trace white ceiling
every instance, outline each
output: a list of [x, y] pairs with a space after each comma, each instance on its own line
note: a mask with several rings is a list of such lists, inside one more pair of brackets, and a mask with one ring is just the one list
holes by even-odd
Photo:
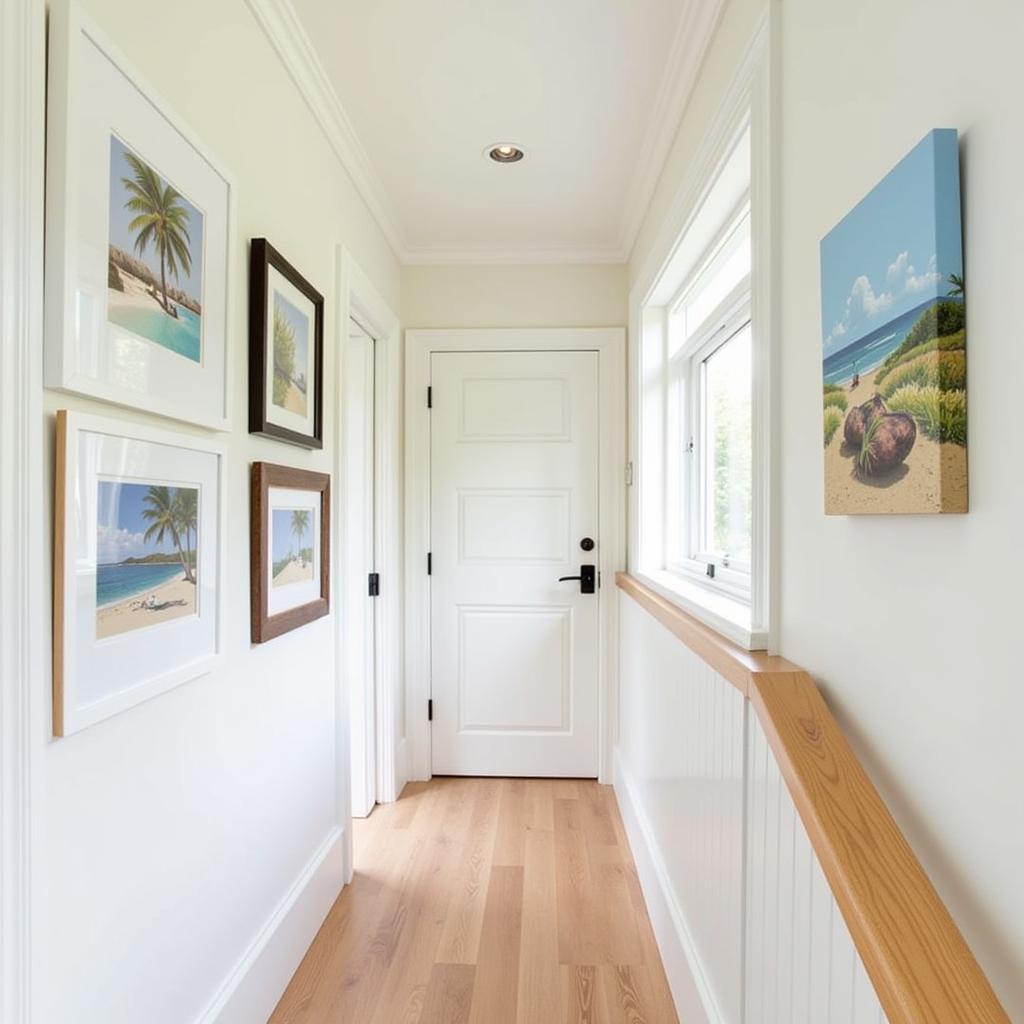
[[[720, 0], [250, 0], [370, 205], [402, 259], [408, 262], [479, 260], [624, 260], [629, 252], [717, 18]], [[527, 157], [518, 164], [501, 166], [481, 156], [487, 145], [508, 140], [525, 148]]]

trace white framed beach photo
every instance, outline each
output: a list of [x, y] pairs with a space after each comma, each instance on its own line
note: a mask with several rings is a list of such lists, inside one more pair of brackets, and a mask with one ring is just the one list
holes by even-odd
[[222, 621], [223, 513], [224, 450], [209, 442], [96, 416], [64, 411], [57, 412], [54, 542], [53, 735], [66, 736], [208, 672], [220, 658]]
[[45, 381], [48, 386], [152, 412], [213, 429], [226, 430], [229, 424], [228, 352], [231, 257], [235, 195], [233, 180], [81, 13], [75, 0], [60, 0], [50, 6], [49, 31], [47, 163]]

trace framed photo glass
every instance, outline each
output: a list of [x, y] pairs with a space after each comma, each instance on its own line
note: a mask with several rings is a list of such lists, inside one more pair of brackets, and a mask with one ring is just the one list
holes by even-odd
[[47, 385], [221, 430], [229, 428], [227, 350], [234, 187], [228, 175], [69, 0], [62, 0], [51, 7], [48, 92], [45, 375]]
[[223, 450], [191, 437], [142, 428], [104, 418], [62, 411], [57, 414], [57, 466], [55, 496], [53, 729], [57, 737], [75, 732], [209, 671], [220, 657], [223, 529]]
[[252, 470], [251, 560], [252, 642], [262, 643], [329, 613], [330, 480], [328, 475], [264, 463], [254, 463]]
[[308, 448], [322, 448], [323, 380], [323, 297], [264, 238], [252, 239], [250, 256], [250, 431]]

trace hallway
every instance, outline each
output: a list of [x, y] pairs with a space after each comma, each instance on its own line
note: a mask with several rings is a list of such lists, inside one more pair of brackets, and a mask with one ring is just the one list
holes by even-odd
[[619, 1024], [668, 1024], [677, 1020], [612, 789], [591, 781], [449, 778], [409, 784], [397, 804], [379, 806], [368, 819], [354, 821], [355, 877], [336, 902], [271, 1018], [271, 1024], [322, 1024], [345, 1021], [361, 1024], [554, 1024], [561, 1021]]

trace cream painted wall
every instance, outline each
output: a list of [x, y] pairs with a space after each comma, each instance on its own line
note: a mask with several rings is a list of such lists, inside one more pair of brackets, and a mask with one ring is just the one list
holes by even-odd
[[624, 265], [562, 265], [406, 266], [402, 268], [402, 322], [408, 328], [575, 327], [622, 326], [627, 323], [627, 274]]
[[[1015, 1021], [1024, 1019], [1024, 751], [1019, 739], [1024, 694], [1013, 654], [1020, 612], [1017, 581], [1024, 575], [1024, 549], [1018, 540], [1024, 507], [1024, 476], [1016, 468], [1012, 418], [1024, 369], [1024, 347], [1015, 342], [1017, 253], [1024, 208], [1019, 182], [1024, 146], [1014, 101], [1024, 85], [1018, 42], [1024, 33], [1024, 8], [1010, 0], [987, 0], [968, 9], [952, 0], [912, 0], [896, 5], [882, 1], [788, 0], [776, 8], [781, 15], [781, 466], [780, 652], [813, 673]], [[932, 127], [957, 127], [962, 131], [966, 273], [969, 284], [971, 513], [962, 517], [825, 518], [820, 437], [820, 348], [818, 243], [823, 235]], [[761, 0], [730, 0], [631, 258], [631, 286], [647, 259], [661, 222], [764, 8]]]
[[[1024, 153], [1017, 98], [1024, 88], [1019, 42], [1024, 36], [1024, 7], [1012, 0], [983, 0], [966, 8], [952, 0], [863, 1], [854, 5], [836, 0], [786, 0], [783, 19], [782, 256], [782, 574], [781, 643], [784, 654], [808, 668], [820, 681], [910, 840], [1015, 1020], [1024, 1020], [1024, 749], [1020, 739], [1024, 694], [1015, 648], [1021, 624], [1020, 580], [1024, 577], [1024, 474], [1019, 470], [1014, 416], [1024, 372], [1024, 349], [1017, 337], [1020, 238], [1024, 215], [1020, 176]], [[825, 518], [820, 423], [820, 333], [818, 240], [932, 127], [956, 127], [961, 131], [969, 351], [970, 513], [960, 517]]]
[[[249, 645], [248, 465], [258, 459], [334, 473], [337, 417], [334, 387], [335, 245], [343, 242], [394, 310], [399, 308], [400, 278], [398, 264], [243, 0], [177, 0], [171, 23], [157, 0], [85, 0], [84, 9], [237, 178], [238, 212], [231, 329], [233, 430], [217, 437], [227, 446], [226, 663], [222, 669], [64, 740], [41, 739], [40, 899], [37, 941], [38, 1021], [55, 1024], [194, 1024], [339, 820], [339, 792], [348, 793], [335, 763], [335, 615], [256, 648]], [[247, 239], [265, 234], [327, 297], [325, 449], [317, 454], [247, 435]], [[54, 409], [71, 407], [190, 433], [190, 427], [50, 392], [45, 397], [49, 433]], [[263, 983], [272, 990], [278, 980], [263, 964]], [[325, 913], [335, 891], [317, 895]]]

